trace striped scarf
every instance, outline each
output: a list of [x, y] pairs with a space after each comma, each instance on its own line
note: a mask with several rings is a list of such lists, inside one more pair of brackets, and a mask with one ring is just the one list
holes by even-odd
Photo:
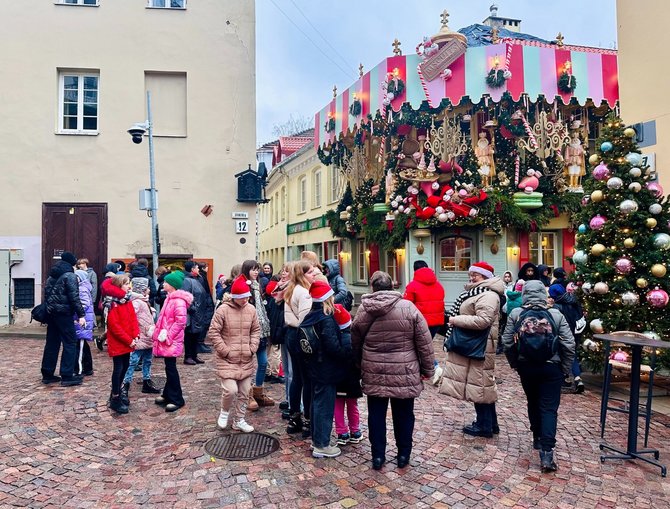
[[447, 342], [451, 335], [453, 330], [453, 325], [448, 324], [448, 318], [456, 316], [460, 314], [460, 309], [463, 302], [470, 298], [480, 294], [486, 291], [490, 291], [490, 287], [484, 287], [479, 285], [461, 293], [448, 311], [445, 312], [445, 325], [446, 329], [444, 335], [445, 337], [443, 346], [446, 351]]
[[130, 301], [132, 296], [132, 292], [128, 291], [124, 297], [119, 299], [120, 298], [113, 297], [108, 295], [103, 298], [103, 309], [108, 313], [111, 309], [117, 305], [126, 303]]

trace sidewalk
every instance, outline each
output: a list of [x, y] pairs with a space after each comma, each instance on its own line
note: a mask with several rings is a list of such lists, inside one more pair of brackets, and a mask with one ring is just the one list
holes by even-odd
[[[360, 400], [364, 437], [360, 444], [344, 446], [342, 455], [334, 459], [312, 459], [306, 440], [288, 436], [277, 407], [264, 408], [247, 419], [259, 431], [278, 437], [281, 449], [269, 456], [252, 461], [230, 462], [212, 459], [203, 449], [204, 442], [222, 433], [216, 428], [221, 388], [213, 372], [212, 355], [202, 355], [208, 363], [198, 366], [178, 365], [187, 405], [172, 415], [153, 403], [153, 396], [140, 393], [137, 376], [131, 390], [131, 414], [114, 416], [106, 406], [112, 362], [106, 353], [93, 349], [95, 372], [81, 387], [42, 386], [39, 377], [42, 341], [0, 338], [0, 371], [4, 374], [0, 400], [0, 507], [168, 507], [193, 509], [203, 507], [270, 508], [427, 507], [460, 509], [470, 507], [623, 508], [662, 507], [670, 505], [670, 483], [661, 477], [659, 470], [642, 462], [600, 461], [598, 420], [600, 403], [599, 393], [589, 390], [584, 395], [563, 395], [560, 409], [556, 453], [559, 470], [556, 474], [540, 474], [537, 451], [532, 450], [524, 399], [517, 377], [503, 362], [498, 362], [500, 435], [488, 440], [464, 436], [460, 428], [474, 419], [473, 405], [441, 396], [429, 385], [415, 404], [416, 422], [411, 467], [399, 470], [394, 459], [396, 452], [389, 421], [388, 462], [380, 472], [371, 470], [365, 399]], [[660, 460], [670, 465], [670, 418], [655, 414], [651, 428], [649, 446], [660, 448]], [[606, 439], [620, 446], [625, 443], [626, 417], [614, 413], [608, 419]], [[153, 366], [156, 382], [163, 383], [163, 362], [158, 359]], [[282, 400], [282, 386], [270, 385], [267, 389], [272, 398]]]

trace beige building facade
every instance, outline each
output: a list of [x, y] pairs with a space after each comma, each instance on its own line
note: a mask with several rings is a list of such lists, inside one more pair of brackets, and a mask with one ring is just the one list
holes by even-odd
[[[11, 269], [14, 302], [27, 292], [32, 279], [35, 302], [39, 302], [49, 267], [63, 250], [74, 251], [77, 256], [90, 258], [97, 272], [110, 260], [152, 254], [151, 222], [145, 211], [139, 210], [138, 190], [149, 188], [149, 161], [147, 137], [140, 146], [132, 143], [126, 129], [147, 119], [146, 92], [152, 93], [156, 178], [161, 263], [193, 257], [212, 260], [214, 274], [227, 271], [232, 263], [255, 256], [255, 203], [237, 203], [237, 183], [234, 176], [255, 160], [255, 2], [223, 2], [219, 0], [53, 0], [45, 2], [8, 2], [4, 7], [0, 46], [6, 49], [0, 58], [3, 89], [0, 158], [1, 217], [0, 248], [20, 249], [22, 260]], [[233, 219], [248, 216], [247, 231]]]

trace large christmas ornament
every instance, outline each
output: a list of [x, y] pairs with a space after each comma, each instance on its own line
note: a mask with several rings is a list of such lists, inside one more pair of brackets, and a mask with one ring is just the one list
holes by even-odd
[[600, 230], [605, 224], [607, 220], [607, 218], [603, 216], [599, 215], [597, 215], [591, 219], [589, 225], [591, 229], [596, 230]]
[[611, 354], [610, 358], [613, 360], [621, 362], [628, 362], [628, 354], [624, 351], [620, 349], [618, 349], [618, 351]]
[[591, 253], [596, 256], [599, 256], [604, 253], [604, 252], [606, 248], [603, 244], [598, 243], [591, 247]]
[[631, 138], [635, 137], [636, 133], [634, 129], [630, 127], [626, 127], [623, 132], [624, 136]]
[[625, 157], [626, 161], [633, 166], [639, 166], [642, 162], [642, 155], [638, 153], [630, 152]]
[[591, 165], [595, 165], [599, 162], [600, 158], [598, 154], [594, 153], [589, 158], [589, 162]]
[[580, 250], [578, 252], [577, 250], [573, 256], [573, 261], [577, 264], [582, 264], [586, 263], [588, 259], [588, 256], [584, 251]]
[[635, 245], [636, 244], [634, 239], [630, 238], [626, 238], [624, 241], [624, 247], [629, 248], [629, 249], [634, 247]]
[[661, 308], [665, 307], [670, 299], [670, 297], [666, 291], [657, 287], [646, 294], [646, 298], [650, 305], [655, 308]]
[[601, 163], [593, 169], [593, 177], [597, 180], [601, 180], [599, 181], [605, 180], [610, 177], [610, 173], [609, 169], [605, 163]]
[[586, 233], [587, 229], [587, 226], [584, 224], [580, 224], [578, 228], [578, 232], [581, 234], [582, 234]]
[[621, 296], [621, 301], [624, 306], [636, 306], [639, 302], [639, 297], [637, 293], [630, 291], [625, 291]]
[[660, 335], [653, 331], [645, 331], [641, 333], [650, 339], [654, 340], [658, 340], [660, 341], [662, 339]]
[[654, 218], [647, 218], [645, 222], [646, 226], [651, 229], [655, 228], [657, 225], [657, 220]]
[[582, 344], [583, 349], [586, 350], [590, 351], [594, 351], [598, 350], [598, 343], [597, 343], [590, 339], [586, 339]]
[[613, 148], [613, 146], [611, 142], [606, 141], [601, 144], [601, 148], [600, 146], [602, 152], [608, 152], [612, 150]]
[[636, 193], [641, 191], [642, 187], [640, 183], [638, 182], [633, 182], [628, 186], [629, 190], [630, 190]]
[[590, 324], [589, 324], [591, 331], [595, 333], [600, 334], [604, 332], [604, 328], [602, 322], [602, 320], [598, 319], [593, 319], [595, 320], [591, 320]]
[[636, 281], [636, 286], [639, 288], [646, 288], [648, 285], [648, 281], [644, 278], [638, 278]]
[[651, 273], [656, 277], [664, 277], [667, 271], [665, 265], [661, 264], [653, 264], [651, 268]]
[[663, 233], [658, 233], [653, 236], [653, 242], [656, 247], [662, 250], [666, 250], [670, 249], [670, 235]]
[[633, 263], [627, 258], [619, 258], [615, 263], [615, 268], [619, 274], [629, 274], [633, 267]]
[[609, 287], [607, 283], [603, 282], [599, 282], [594, 285], [594, 292], [597, 294], [603, 295], [609, 292]]
[[593, 290], [593, 286], [592, 283], [588, 282], [584, 282], [581, 287], [582, 290], [585, 295], [589, 295]]
[[636, 167], [634, 167], [629, 170], [629, 175], [636, 178], [641, 176], [642, 173], [640, 168]]
[[613, 177], [609, 179], [608, 178], [607, 185], [608, 189], [618, 190], [619, 189], [623, 186], [623, 182], [621, 178], [617, 177]]
[[604, 198], [604, 193], [600, 190], [596, 190], [592, 192], [591, 196], [591, 200], [596, 203], [601, 202]]
[[655, 203], [651, 205], [650, 205], [648, 211], [652, 214], [660, 214], [662, 211], [662, 207], [659, 203]]
[[648, 182], [646, 185], [647, 189], [651, 191], [656, 197], [656, 198], [660, 198], [663, 196], [664, 192], [662, 186], [657, 182]]
[[631, 214], [637, 212], [638, 208], [638, 203], [633, 200], [628, 199], [621, 202], [619, 206], [620, 211], [626, 215]]

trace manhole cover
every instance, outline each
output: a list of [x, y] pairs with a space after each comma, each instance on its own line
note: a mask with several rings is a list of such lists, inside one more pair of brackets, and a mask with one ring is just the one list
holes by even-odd
[[212, 456], [220, 459], [233, 460], [248, 460], [263, 457], [270, 454], [279, 448], [279, 441], [275, 438], [266, 434], [253, 432], [251, 433], [235, 433], [214, 438], [205, 443], [205, 450]]

